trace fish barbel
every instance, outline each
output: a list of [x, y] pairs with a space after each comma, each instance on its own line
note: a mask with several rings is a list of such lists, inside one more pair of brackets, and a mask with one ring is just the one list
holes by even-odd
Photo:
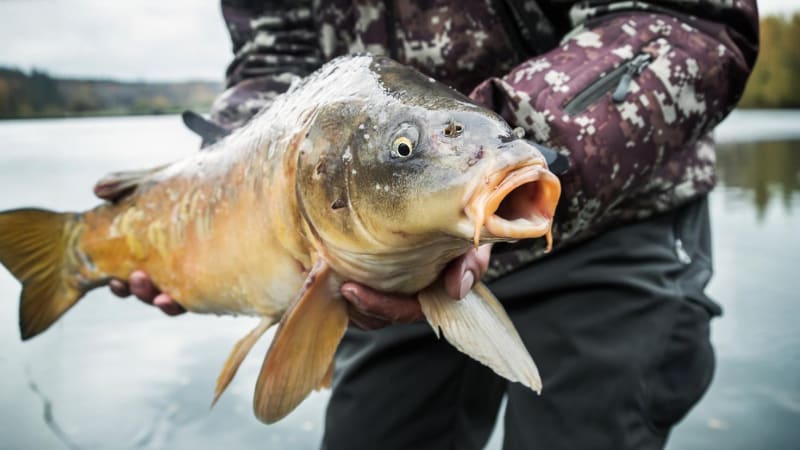
[[22, 284], [19, 321], [23, 341], [44, 331], [88, 291], [143, 269], [156, 284], [189, 312], [261, 316], [258, 326], [235, 345], [218, 379], [214, 399], [218, 398], [257, 339], [274, 323], [281, 322], [259, 373], [254, 400], [255, 415], [269, 424], [289, 414], [312, 390], [329, 384], [334, 354], [348, 324], [347, 305], [338, 292], [343, 281], [354, 280], [381, 291], [418, 294], [424, 313], [431, 326], [457, 348], [507, 378], [540, 392], [539, 372], [502, 307], [485, 286], [480, 283], [458, 303], [447, 297], [440, 274], [447, 263], [478, 244], [542, 237], [549, 239], [552, 221], [561, 186], [534, 145], [518, 136], [503, 119], [442, 84], [387, 58], [362, 55], [337, 58], [297, 84], [244, 126], [206, 151], [157, 169], [110, 174], [96, 185], [95, 191], [115, 199], [83, 213], [59, 213], [32, 208], [0, 212], [0, 261]]

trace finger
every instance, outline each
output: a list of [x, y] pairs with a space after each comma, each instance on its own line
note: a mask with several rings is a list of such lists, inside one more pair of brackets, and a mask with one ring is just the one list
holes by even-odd
[[122, 298], [127, 297], [131, 294], [128, 284], [118, 279], [112, 279], [109, 283], [109, 287], [112, 293], [117, 296]]
[[183, 313], [187, 311], [180, 305], [176, 302], [167, 294], [161, 293], [156, 296], [153, 300], [153, 305], [158, 307], [166, 314], [172, 316], [178, 315]]
[[451, 262], [445, 270], [444, 276], [445, 288], [449, 296], [455, 299], [460, 299], [464, 298], [478, 280], [484, 275], [487, 270], [491, 253], [491, 244], [487, 244], [476, 249], [471, 249], [465, 254]]
[[418, 300], [414, 296], [386, 294], [359, 284], [350, 282], [343, 285], [341, 291], [345, 298], [361, 312], [370, 316], [376, 317], [394, 323], [410, 323], [418, 321], [424, 317]]
[[154, 299], [160, 292], [153, 284], [149, 277], [143, 271], [134, 271], [129, 278], [130, 289], [131, 293], [146, 303], [152, 304]]
[[492, 248], [493, 244], [486, 244], [481, 246], [477, 249], [476, 256], [476, 261], [478, 265], [479, 272], [477, 278], [480, 279], [485, 275], [488, 270], [490, 261]]
[[472, 287], [475, 281], [475, 271], [469, 270], [468, 261], [475, 253], [476, 249], [470, 249], [467, 253], [452, 261], [445, 270], [444, 275], [445, 290], [450, 297], [457, 300], [462, 299], [469, 291]]

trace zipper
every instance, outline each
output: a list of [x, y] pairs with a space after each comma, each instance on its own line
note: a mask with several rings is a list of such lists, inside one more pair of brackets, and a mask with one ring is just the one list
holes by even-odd
[[688, 208], [682, 207], [675, 211], [672, 225], [673, 229], [673, 242], [675, 255], [680, 263], [684, 265], [688, 265], [692, 263], [692, 259], [685, 247], [682, 239], [684, 224], [683, 226], [685, 211]]
[[692, 259], [686, 250], [681, 239], [677, 238], [675, 241], [675, 249], [676, 255], [680, 263], [687, 265], [692, 263]]
[[582, 112], [592, 104], [608, 93], [613, 91], [612, 100], [616, 103], [622, 103], [627, 95], [632, 79], [637, 75], [651, 62], [652, 56], [647, 53], [641, 53], [636, 56], [595, 81], [566, 104], [564, 110], [569, 116], [574, 116]]

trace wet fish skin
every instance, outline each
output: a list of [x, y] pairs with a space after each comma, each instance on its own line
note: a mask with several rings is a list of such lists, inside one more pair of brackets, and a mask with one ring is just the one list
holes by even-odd
[[[536, 148], [517, 137], [499, 116], [478, 106], [459, 93], [385, 57], [357, 56], [334, 60], [281, 97], [240, 130], [220, 141], [211, 150], [154, 170], [113, 174], [98, 183], [97, 190], [117, 199], [83, 213], [57, 213], [31, 209], [0, 212], [0, 260], [23, 284], [19, 321], [23, 340], [43, 332], [89, 290], [138, 270], [146, 271], [157, 285], [190, 312], [255, 315], [265, 318], [253, 332], [236, 344], [217, 383], [215, 402], [252, 346], [271, 323], [281, 321], [258, 380], [253, 404], [257, 416], [270, 424], [287, 414], [311, 391], [329, 380], [333, 354], [347, 324], [346, 306], [337, 289], [344, 280], [354, 280], [383, 291], [410, 293], [425, 290], [420, 298], [432, 324], [459, 348], [508, 378], [539, 390], [538, 372], [501, 307], [485, 288], [472, 291], [473, 302], [444, 301], [440, 284], [434, 283], [446, 263], [479, 243], [549, 235], [552, 216], [561, 189]], [[509, 346], [518, 346], [519, 361], [503, 361], [502, 352]], [[467, 305], [455, 312], [455, 303]], [[490, 329], [473, 329], [483, 323]], [[482, 302], [492, 307], [476, 308]]]
[[[473, 232], [472, 220], [463, 215], [470, 195], [489, 174], [523, 163], [545, 167], [544, 159], [535, 147], [518, 138], [505, 121], [493, 112], [479, 107], [463, 95], [419, 73], [394, 64], [382, 66], [376, 62], [378, 77], [386, 95], [381, 102], [370, 97], [360, 104], [331, 105], [318, 111], [317, 126], [312, 129], [299, 158], [298, 180], [314, 180], [297, 186], [302, 205], [316, 205], [302, 208], [307, 222], [313, 226], [313, 235], [325, 243], [329, 259], [336, 271], [354, 280], [383, 291], [413, 293], [429, 285], [449, 261], [467, 251], [472, 242]], [[419, 142], [412, 158], [393, 157], [390, 148], [392, 139], [409, 124], [418, 131]], [[463, 131], [456, 137], [447, 137], [444, 131], [454, 121]], [[483, 242], [495, 241], [497, 237], [485, 235]], [[388, 109], [385, 104], [392, 101], [401, 102]], [[542, 182], [558, 184], [554, 176]]]

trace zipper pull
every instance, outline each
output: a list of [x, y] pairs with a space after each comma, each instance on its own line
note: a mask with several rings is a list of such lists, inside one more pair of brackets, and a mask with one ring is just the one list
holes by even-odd
[[677, 256], [680, 263], [687, 265], [692, 263], [692, 259], [686, 250], [683, 244], [681, 239], [675, 239], [675, 251]]
[[624, 101], [628, 93], [629, 85], [632, 80], [634, 75], [637, 75], [648, 65], [652, 58], [650, 54], [642, 53], [626, 63], [626, 70], [622, 76], [612, 96], [612, 100], [616, 103], [620, 103]]

